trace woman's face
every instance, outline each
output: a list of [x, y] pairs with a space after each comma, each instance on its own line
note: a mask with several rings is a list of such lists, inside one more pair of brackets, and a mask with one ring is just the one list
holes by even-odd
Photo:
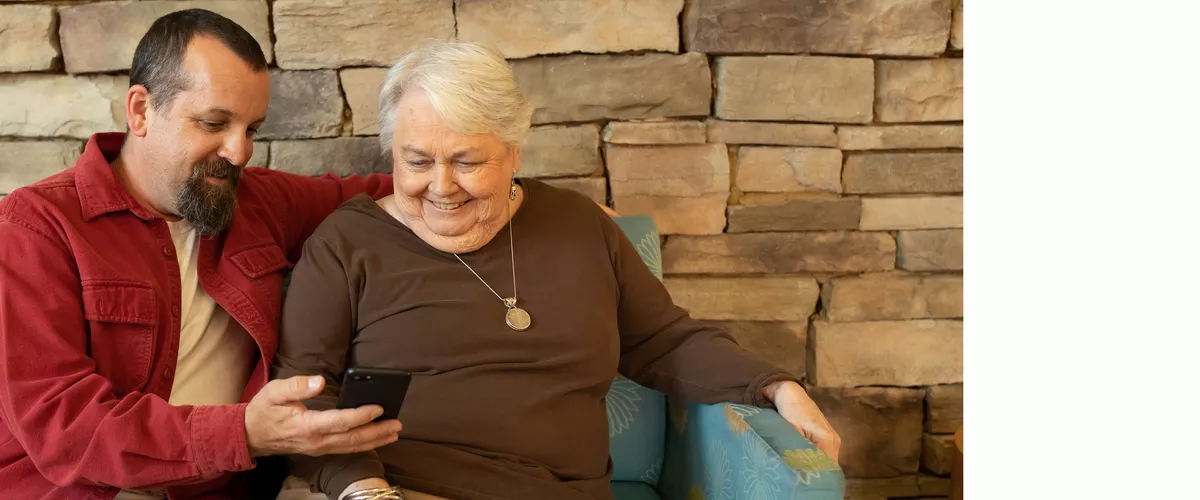
[[450, 129], [435, 111], [424, 91], [418, 88], [404, 94], [397, 105], [392, 150], [394, 165], [395, 201], [403, 222], [428, 244], [442, 251], [453, 253], [463, 253], [473, 251], [485, 245], [507, 222], [510, 185], [519, 165], [520, 150], [510, 147], [493, 134], [462, 135]]

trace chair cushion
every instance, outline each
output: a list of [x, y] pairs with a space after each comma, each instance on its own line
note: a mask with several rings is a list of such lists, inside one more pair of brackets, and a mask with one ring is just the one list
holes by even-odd
[[613, 381], [605, 400], [609, 424], [610, 452], [614, 466], [613, 481], [637, 481], [653, 486], [658, 484], [666, 446], [666, 399], [663, 394], [641, 386], [622, 376], [618, 376]]
[[661, 497], [655, 489], [643, 483], [639, 482], [613, 481], [611, 484], [614, 500], [659, 500]]

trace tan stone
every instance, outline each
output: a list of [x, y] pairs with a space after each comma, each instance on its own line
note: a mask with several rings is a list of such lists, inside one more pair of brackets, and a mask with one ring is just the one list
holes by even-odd
[[833, 2], [818, 0], [704, 0], [689, 2], [682, 19], [685, 50], [709, 53], [809, 53], [932, 56], [942, 53], [945, 49], [951, 22], [950, 0], [884, 0]]
[[930, 152], [926, 153], [855, 153], [847, 156], [841, 182], [846, 193], [865, 194], [961, 193], [963, 189], [963, 154], [952, 152]]
[[842, 126], [837, 128], [838, 146], [844, 150], [930, 149], [956, 148], [961, 149], [964, 142], [962, 125], [883, 125], [879, 126]]
[[922, 60], [886, 60], [877, 62], [875, 77], [876, 84], [875, 117], [880, 122], [910, 122], [963, 121], [964, 96], [963, 91], [963, 60], [953, 58]]
[[963, 50], [963, 7], [962, 0], [954, 0], [955, 5], [953, 10], [952, 23], [950, 37], [950, 46], [954, 49]]
[[381, 153], [378, 139], [371, 137], [340, 137], [328, 139], [275, 141], [271, 143], [270, 159], [270, 168], [303, 175], [315, 176], [327, 173], [334, 173], [340, 176], [355, 174], [362, 175], [377, 172], [391, 173], [392, 169], [390, 157]]
[[586, 196], [596, 203], [602, 205], [606, 205], [607, 193], [607, 186], [605, 178], [599, 177], [590, 177], [588, 178], [572, 178], [550, 179], [543, 179], [544, 182], [552, 186], [578, 192]]
[[342, 90], [345, 95], [346, 101], [350, 108], [352, 117], [352, 134], [357, 135], [379, 135], [378, 116], [378, 98], [381, 87], [387, 73], [387, 68], [346, 68], [339, 71]]
[[[876, 388], [838, 389], [813, 386], [808, 392], [842, 439], [838, 460], [847, 477], [870, 478], [885, 478], [918, 473], [922, 439], [921, 427], [923, 391], [903, 388]], [[900, 480], [872, 485], [874, 491], [888, 494], [916, 492], [916, 477], [910, 476]], [[847, 486], [847, 493], [856, 490], [861, 494], [865, 488]]]
[[805, 377], [805, 357], [808, 325], [808, 321], [780, 322], [754, 321], [709, 321], [709, 323], [724, 329], [729, 332], [742, 347], [761, 356], [770, 363], [799, 378]]
[[106, 2], [64, 7], [59, 10], [61, 43], [66, 72], [73, 73], [124, 71], [130, 68], [136, 46], [155, 20], [169, 13], [192, 8], [206, 9], [227, 17], [241, 26], [254, 37], [262, 49], [268, 63], [272, 60], [272, 49], [268, 7], [266, 0], [145, 0], [136, 2]]
[[820, 148], [792, 148], [743, 146], [738, 149], [736, 184], [740, 190], [748, 192], [826, 192], [837, 193], [841, 192], [842, 152], [836, 149]]
[[677, 52], [679, 48], [679, 31], [677, 20], [683, 5], [683, 0], [641, 0], [634, 2], [619, 0], [542, 0], [534, 3], [523, 0], [457, 0], [457, 38], [462, 41], [479, 42], [496, 47], [508, 58], [522, 58], [542, 54], [626, 52], [642, 50]]
[[276, 41], [275, 51], [279, 67], [287, 69], [312, 69], [351, 66], [390, 66], [406, 53], [428, 42], [451, 40], [455, 35], [455, 21], [453, 13], [453, 0], [274, 0], [273, 17]]
[[825, 284], [822, 293], [825, 317], [830, 322], [851, 322], [935, 318], [963, 318], [963, 276], [951, 275], [909, 275], [886, 273], [834, 278]]
[[941, 434], [954, 434], [963, 424], [964, 389], [962, 383], [953, 385], [941, 385], [933, 386], [927, 389], [925, 400], [926, 413], [925, 428], [926, 432]]
[[849, 387], [873, 385], [908, 386], [961, 383], [963, 379], [963, 349], [962, 322], [955, 320], [914, 320], [889, 322], [835, 323], [814, 320], [810, 352], [813, 356], [807, 364], [814, 383], [821, 386], [834, 387]]
[[605, 145], [606, 159], [611, 188], [614, 198], [636, 195], [677, 196], [682, 197], [721, 193], [727, 196], [730, 188], [728, 153], [724, 144], [703, 144], [698, 145], [648, 146], [620, 145]]
[[53, 69], [55, 60], [60, 54], [54, 30], [54, 8], [49, 6], [23, 5], [0, 6], [0, 72], [46, 71]]
[[708, 61], [704, 54], [690, 53], [675, 55], [653, 53], [633, 56], [595, 55], [576, 55], [561, 57], [543, 57], [514, 61], [512, 65], [518, 82], [524, 94], [534, 107], [533, 123], [590, 121], [608, 118], [626, 120], [686, 116], [704, 116], [709, 114], [712, 89]]
[[36, 182], [73, 166], [82, 152], [83, 143], [79, 141], [30, 141], [0, 142], [0, 194], [7, 194], [19, 188]]
[[337, 72], [330, 70], [300, 71], [287, 71], [271, 70], [271, 98], [266, 120], [256, 136], [262, 139], [289, 139], [335, 137], [340, 135], [344, 110], [344, 103], [340, 92]]
[[953, 435], [935, 435], [925, 434], [923, 448], [921, 459], [921, 464], [924, 469], [939, 475], [948, 475], [953, 471], [954, 463], [954, 454], [955, 445], [953, 441]]
[[726, 222], [725, 213], [728, 195], [724, 193], [707, 194], [692, 196], [628, 195], [613, 194], [613, 209], [622, 215], [649, 215], [654, 221], [660, 234], [683, 234], [687, 235], [720, 234], [724, 229]]
[[716, 116], [726, 120], [771, 120], [843, 123], [869, 123], [872, 119], [872, 108], [875, 80], [875, 69], [870, 59], [815, 56], [779, 56], [745, 57], [732, 56], [718, 58], [716, 65], [717, 81]]
[[927, 474], [922, 474], [917, 477], [919, 494], [923, 497], [946, 497], [950, 495], [952, 486], [951, 479], [947, 477], [940, 477]]
[[728, 233], [746, 232], [795, 231], [839, 230], [853, 230], [858, 228], [860, 213], [860, 201], [856, 198], [844, 198], [840, 199], [828, 199], [796, 200], [764, 204], [745, 204], [728, 207]]
[[951, 230], [900, 231], [897, 239], [898, 243], [897, 266], [902, 269], [913, 271], [963, 271], [963, 232], [960, 228]]
[[887, 478], [846, 478], [845, 500], [885, 500], [896, 497], [916, 497], [919, 491], [917, 483], [917, 476], [909, 475]]
[[659, 122], [609, 122], [604, 129], [603, 138], [605, 142], [617, 144], [633, 144], [640, 145], [663, 144], [702, 144], [706, 142], [705, 123], [697, 121], [661, 121]]
[[813, 313], [819, 293], [819, 287], [814, 279], [807, 277], [740, 277], [736, 278], [668, 278], [664, 280], [665, 285], [675, 303], [689, 312], [693, 318], [709, 320], [794, 321], [805, 321]]
[[75, 77], [63, 75], [29, 74], [0, 75], [0, 115], [0, 136], [89, 138], [93, 134], [99, 132], [123, 131], [125, 127], [124, 96], [129, 86], [127, 76], [92, 75]]
[[251, 157], [245, 166], [260, 167], [269, 167], [270, 143], [265, 141], [255, 141], [253, 144], [254, 149]]
[[860, 229], [865, 231], [876, 230], [893, 230], [959, 228], [963, 227], [963, 198], [959, 196], [943, 196], [937, 197], [863, 198]]
[[517, 176], [536, 178], [580, 176], [588, 176], [602, 171], [599, 149], [600, 145], [600, 130], [597, 124], [574, 126], [557, 126], [535, 127], [531, 129], [522, 150], [521, 166]]
[[838, 232], [777, 233], [748, 233], [705, 236], [676, 236], [668, 239], [663, 248], [664, 271], [668, 274], [722, 274], [828, 272], [861, 272], [891, 270], [895, 262], [895, 242], [888, 233]]
[[837, 136], [833, 125], [756, 122], [741, 122], [710, 119], [707, 123], [707, 141], [711, 143], [773, 145], [823, 147], [837, 147]]

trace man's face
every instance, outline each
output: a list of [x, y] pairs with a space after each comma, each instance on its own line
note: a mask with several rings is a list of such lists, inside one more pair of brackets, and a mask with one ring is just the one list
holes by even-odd
[[158, 205], [190, 222], [200, 234], [213, 235], [225, 229], [232, 218], [240, 174], [253, 153], [253, 136], [265, 117], [269, 103], [270, 81], [267, 71], [255, 71], [219, 41], [205, 37], [197, 37], [191, 41], [181, 68], [185, 81], [184, 88], [168, 105], [148, 108], [146, 120], [145, 157], [153, 172], [153, 193]]

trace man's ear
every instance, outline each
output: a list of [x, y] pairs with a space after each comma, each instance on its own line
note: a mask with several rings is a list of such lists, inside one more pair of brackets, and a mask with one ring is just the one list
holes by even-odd
[[150, 109], [149, 94], [148, 90], [141, 84], [138, 84], [130, 87], [126, 95], [126, 119], [130, 134], [140, 137], [144, 137], [148, 130], [147, 122], [149, 118]]

